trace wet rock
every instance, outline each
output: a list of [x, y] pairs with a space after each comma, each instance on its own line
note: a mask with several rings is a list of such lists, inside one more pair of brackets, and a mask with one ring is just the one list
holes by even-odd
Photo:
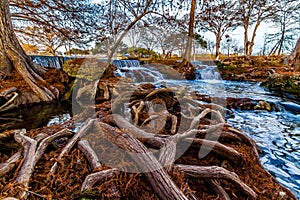
[[261, 100], [256, 104], [258, 105], [254, 106], [254, 110], [264, 110], [271, 111], [272, 109], [271, 105], [265, 101]]
[[300, 97], [300, 75], [283, 75], [275, 73], [275, 74], [268, 75], [270, 76], [263, 82], [262, 81], [262, 86], [264, 86], [271, 90], [278, 92], [285, 92], [290, 94], [296, 97]]

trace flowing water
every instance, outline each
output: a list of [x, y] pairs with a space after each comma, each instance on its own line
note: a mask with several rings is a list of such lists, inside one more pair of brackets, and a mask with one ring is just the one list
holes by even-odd
[[[159, 86], [162, 85], [173, 88], [180, 88], [187, 92], [198, 91], [199, 93], [208, 95], [212, 97], [224, 97], [249, 98], [255, 100], [264, 100], [273, 103], [278, 107], [278, 111], [266, 112], [268, 111], [257, 111], [233, 110], [234, 117], [226, 119], [228, 123], [241, 130], [254, 139], [262, 150], [261, 161], [264, 167], [272, 174], [273, 174], [280, 183], [288, 188], [300, 199], [300, 104], [289, 99], [276, 96], [260, 86], [260, 84], [255, 82], [239, 82], [222, 80], [215, 66], [206, 66], [199, 62], [194, 62], [197, 67], [196, 71], [197, 79], [193, 81], [183, 80], [164, 79], [164, 76], [156, 69], [148, 65], [140, 66], [138, 61], [113, 61], [118, 68], [116, 74], [120, 76], [132, 78], [137, 84], [143, 82], [151, 82]], [[70, 118], [71, 111], [68, 105], [59, 104], [54, 106], [38, 107], [31, 111], [26, 111], [15, 116], [0, 116], [0, 117], [9, 119], [12, 118], [18, 126], [10, 126], [12, 127], [25, 126], [29, 129], [61, 122]], [[225, 102], [215, 102], [224, 106]], [[46, 58], [47, 62], [52, 59]], [[60, 63], [54, 59], [56, 64]]]
[[[136, 83], [151, 81], [150, 77], [149, 80], [139, 78], [135, 76], [137, 71], [143, 76], [151, 76], [155, 85], [163, 85], [172, 88], [184, 88], [187, 92], [198, 91], [199, 93], [208, 95], [211, 97], [222, 97], [249, 98], [255, 100], [263, 100], [274, 104], [278, 109], [277, 111], [267, 112], [269, 111], [255, 110], [250, 111], [242, 110], [232, 110], [235, 116], [226, 120], [229, 124], [241, 130], [254, 139], [262, 150], [261, 161], [264, 167], [272, 174], [273, 174], [280, 183], [288, 188], [300, 199], [300, 106], [299, 102], [293, 102], [292, 100], [276, 96], [267, 90], [260, 86], [260, 83], [242, 81], [244, 82], [230, 81], [222, 80], [215, 66], [206, 66], [198, 62], [193, 63], [198, 66], [196, 71], [197, 79], [193, 81], [185, 80], [165, 80], [162, 75], [158, 76], [158, 71], [146, 65], [138, 66], [136, 62], [134, 66], [126, 66], [126, 72], [118, 75], [133, 77]], [[224, 102], [214, 102], [225, 106], [225, 99]]]

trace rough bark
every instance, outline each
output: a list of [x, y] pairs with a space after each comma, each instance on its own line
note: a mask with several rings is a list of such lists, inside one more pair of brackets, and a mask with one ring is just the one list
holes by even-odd
[[233, 183], [236, 187], [241, 189], [243, 191], [253, 199], [257, 199], [257, 194], [248, 186], [241, 181], [237, 175], [233, 172], [231, 172], [223, 168], [215, 166], [205, 166], [185, 165], [179, 164], [174, 166], [174, 170], [176, 170], [180, 172], [182, 172], [187, 176], [200, 178], [215, 179], [222, 179], [227, 180]]
[[290, 55], [288, 59], [289, 61], [289, 65], [293, 67], [294, 69], [294, 71], [300, 71], [300, 37], [299, 37], [295, 47], [293, 51]]
[[196, 0], [191, 0], [191, 4], [189, 24], [188, 39], [183, 62], [185, 62], [186, 65], [191, 59], [192, 43], [194, 36], [195, 13], [196, 5]]
[[11, 14], [9, 8], [9, 0], [2, 0], [0, 3], [0, 56], [0, 60], [2, 64], [0, 70], [4, 73], [10, 73], [11, 70], [14, 69], [19, 73], [34, 92], [41, 100], [46, 101], [52, 101], [58, 98], [59, 93], [57, 89], [50, 85], [46, 83], [40, 75], [38, 69], [35, 69], [33, 63], [29, 57], [27, 56], [19, 43], [15, 33], [14, 32], [12, 23], [11, 18]]
[[0, 164], [0, 177], [4, 176], [5, 174], [9, 172], [14, 168], [16, 163], [21, 157], [21, 152], [18, 152], [16, 153], [12, 156], [4, 163]]
[[115, 128], [100, 122], [95, 124], [97, 128], [105, 137], [116, 145], [123, 149], [128, 151], [129, 154], [135, 162], [138, 167], [145, 172], [145, 175], [150, 183], [154, 190], [158, 195], [162, 199], [188, 199], [182, 192], [175, 184], [170, 177], [165, 171], [157, 160], [152, 153], [150, 153], [144, 145], [138, 140], [134, 137], [124, 132], [120, 131]]

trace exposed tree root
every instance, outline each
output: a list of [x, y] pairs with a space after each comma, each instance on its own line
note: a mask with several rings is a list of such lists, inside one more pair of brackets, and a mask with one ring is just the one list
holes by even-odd
[[153, 188], [161, 199], [188, 199], [182, 192], [175, 184], [168, 175], [157, 160], [147, 149], [141, 142], [134, 137], [130, 135], [120, 131], [106, 124], [100, 122], [96, 124], [97, 129], [99, 129], [105, 137], [113, 143], [122, 148], [128, 151], [128, 153], [142, 172], [145, 172], [145, 175]]
[[206, 182], [213, 191], [214, 189], [214, 191], [218, 196], [221, 200], [231, 200], [231, 199], [224, 189], [215, 181], [217, 180], [210, 180], [206, 181]]
[[20, 160], [21, 156], [21, 152], [18, 152], [16, 153], [12, 156], [5, 162], [1, 164], [0, 165], [0, 177], [4, 176], [4, 175], [12, 170], [15, 166], [16, 162]]
[[[23, 154], [24, 158], [24, 162], [20, 170], [16, 179], [16, 183], [22, 184], [26, 189], [29, 185], [29, 180], [33, 172], [34, 168], [34, 167], [44, 153], [48, 145], [56, 139], [60, 137], [63, 137], [72, 135], [74, 134], [66, 129], [64, 129], [58, 132], [53, 135], [47, 137], [43, 137], [37, 140], [31, 139], [30, 137], [26, 136], [25, 137], [26, 129], [21, 129], [23, 130], [19, 130], [15, 131], [15, 140], [21, 144], [24, 148]], [[20, 193], [20, 198], [25, 198], [27, 195], [26, 191], [24, 191]], [[38, 144], [39, 140], [42, 141]]]
[[174, 166], [174, 170], [178, 170], [178, 171], [182, 172], [188, 176], [199, 178], [219, 179], [223, 179], [228, 180], [235, 184], [236, 187], [238, 187], [248, 195], [254, 199], [258, 198], [257, 197], [257, 194], [249, 187], [241, 181], [237, 175], [233, 172], [231, 172], [221, 167], [213, 166], [208, 166], [210, 167], [204, 166], [184, 165], [179, 165], [179, 164]]
[[[97, 105], [101, 113], [97, 113], [100, 119], [89, 118], [76, 134], [66, 129], [50, 134], [39, 133], [32, 137], [27, 136], [24, 129], [5, 133], [2, 138], [8, 138], [13, 134], [16, 141], [23, 146], [23, 161], [16, 170], [16, 187], [22, 187], [18, 197], [23, 198], [29, 197], [44, 198], [48, 193], [50, 198], [57, 199], [61, 198], [59, 187], [71, 175], [70, 171], [76, 166], [85, 166], [71, 176], [78, 180], [76, 188], [81, 190], [80, 199], [85, 198], [85, 192], [89, 193], [101, 188], [106, 188], [110, 199], [126, 199], [132, 196], [137, 199], [148, 193], [143, 199], [177, 199], [220, 199], [225, 200], [236, 199], [266, 199], [259, 191], [249, 178], [241, 177], [241, 171], [235, 173], [236, 162], [240, 164], [242, 171], [248, 170], [245, 155], [249, 153], [255, 166], [260, 166], [259, 159], [255, 142], [239, 131], [229, 126], [222, 115], [224, 110], [222, 106], [212, 106], [208, 107], [190, 99], [178, 100], [169, 88], [156, 89], [150, 85], [142, 85], [135, 93], [131, 91], [124, 94], [118, 91], [121, 97], [117, 97], [113, 104], [112, 109], [120, 109], [118, 114], [111, 114], [111, 106], [107, 109], [103, 108], [106, 104]], [[0, 176], [5, 177], [13, 172], [16, 164], [21, 158], [21, 151], [16, 153], [0, 165]], [[124, 167], [108, 166], [102, 159], [99, 149], [111, 153], [111, 160], [120, 155], [120, 162], [125, 162]], [[45, 186], [36, 190], [29, 191], [30, 181], [35, 169], [40, 173], [49, 175], [38, 175], [43, 179]], [[54, 149], [52, 148], [45, 149], [57, 139], [70, 136], [73, 138], [62, 140], [67, 141], [65, 146]], [[104, 140], [122, 150], [124, 155], [117, 154], [102, 143], [98, 144], [96, 140]], [[147, 126], [151, 123], [161, 125], [161, 130], [150, 132]], [[109, 89], [106, 85], [102, 85], [104, 99], [110, 97]], [[124, 102], [131, 111], [130, 119], [125, 118], [124, 109]], [[100, 199], [107, 196], [100, 193], [107, 191], [101, 189], [94, 197]], [[182, 156], [179, 152], [185, 144], [189, 146]], [[131, 174], [130, 167], [138, 172], [143, 172], [139, 174]], [[208, 153], [208, 157], [198, 156], [203, 151]], [[39, 165], [39, 160], [44, 160], [43, 165]], [[72, 184], [68, 182], [68, 188], [72, 188]], [[236, 197], [235, 192], [241, 196]], [[70, 190], [70, 195], [75, 191]], [[242, 153], [240, 146], [244, 148]], [[48, 161], [54, 159], [54, 163]], [[73, 123], [68, 123], [71, 127]]]
[[95, 119], [88, 119], [86, 124], [82, 126], [82, 127], [72, 138], [63, 149], [59, 156], [57, 160], [57, 162], [55, 162], [50, 171], [49, 176], [54, 175], [58, 167], [58, 163], [62, 158], [64, 155], [68, 154], [75, 144], [79, 139], [81, 137], [90, 129], [92, 125], [95, 121]]
[[[236, 163], [241, 161], [242, 159], [241, 155], [235, 150], [233, 148], [229, 147], [226, 146], [216, 141], [212, 141], [195, 138], [193, 139], [186, 138], [185, 140], [186, 140], [194, 143], [191, 145], [194, 145], [203, 149], [207, 151], [204, 152], [210, 151], [217, 154], [228, 160]], [[200, 157], [202, 156], [200, 155], [199, 155]]]
[[90, 166], [91, 166], [93, 172], [96, 169], [101, 167], [101, 164], [96, 154], [92, 148], [87, 140], [82, 140], [78, 142], [78, 146], [81, 151], [85, 154], [86, 158], [89, 162]]
[[7, 110], [13, 107], [14, 106], [13, 103], [16, 98], [17, 98], [19, 94], [15, 91], [18, 90], [14, 87], [8, 89], [4, 91], [3, 90], [0, 94], [0, 97], [5, 97], [3, 98], [7, 99], [7, 103], [6, 101], [1, 107], [0, 105], [0, 112], [3, 111]]
[[93, 188], [95, 184], [101, 184], [106, 181], [113, 178], [113, 177], [118, 175], [120, 171], [118, 169], [114, 168], [106, 170], [103, 170], [99, 172], [93, 173], [87, 176], [84, 182], [83, 182], [81, 190], [88, 190]]

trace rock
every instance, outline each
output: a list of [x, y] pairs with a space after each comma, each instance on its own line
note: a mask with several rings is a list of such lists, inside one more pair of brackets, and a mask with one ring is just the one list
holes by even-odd
[[292, 95], [297, 98], [298, 97], [300, 97], [300, 75], [286, 75], [276, 74], [277, 73], [269, 75], [269, 76], [261, 85], [271, 90], [282, 93], [282, 94], [287, 93]]
[[271, 111], [272, 109], [271, 105], [265, 101], [261, 100], [260, 100], [256, 106], [254, 106], [254, 110], [264, 110]]

